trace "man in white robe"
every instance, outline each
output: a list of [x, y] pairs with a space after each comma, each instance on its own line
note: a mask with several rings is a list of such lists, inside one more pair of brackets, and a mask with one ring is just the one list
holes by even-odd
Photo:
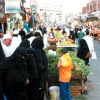
[[13, 35], [12, 42], [10, 46], [11, 54], [13, 53], [22, 41], [21, 38], [18, 37], [18, 35], [19, 31], [17, 30], [16, 29], [13, 33]]
[[92, 39], [89, 35], [89, 31], [86, 31], [86, 36], [83, 37], [83, 39], [85, 39], [89, 48], [91, 54], [92, 52], [93, 51], [94, 51], [93, 38]]
[[3, 38], [3, 40], [1, 44], [5, 55], [7, 57], [11, 56], [11, 52], [9, 47], [12, 41], [12, 38], [10, 34], [5, 34]]

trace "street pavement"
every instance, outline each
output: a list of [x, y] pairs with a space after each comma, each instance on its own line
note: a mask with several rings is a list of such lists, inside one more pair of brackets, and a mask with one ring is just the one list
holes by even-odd
[[[72, 97], [72, 100], [100, 100], [100, 42], [99, 44], [98, 40], [94, 40], [94, 51], [96, 52], [97, 58], [98, 59], [94, 59], [90, 58], [90, 72], [88, 76], [87, 77], [88, 80], [87, 81], [85, 84], [85, 86], [88, 86], [88, 89], [85, 94], [81, 94], [85, 96], [83, 97], [86, 97], [86, 99], [75, 99], [75, 97]], [[47, 99], [45, 94], [45, 99], [43, 100], [47, 100]], [[75, 51], [77, 51], [76, 48]]]

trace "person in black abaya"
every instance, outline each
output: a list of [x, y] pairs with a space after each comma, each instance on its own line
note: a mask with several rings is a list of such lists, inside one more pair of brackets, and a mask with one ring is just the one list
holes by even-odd
[[33, 36], [33, 35], [34, 34], [30, 33], [26, 35], [25, 34], [25, 39], [27, 39]]
[[19, 47], [24, 47], [26, 49], [30, 47], [30, 41], [26, 39], [25, 39], [20, 43]]
[[47, 70], [48, 62], [46, 55], [43, 49], [44, 46], [43, 41], [41, 38], [35, 38], [32, 43], [31, 45], [33, 49], [34, 47], [35, 51], [35, 54], [37, 62], [38, 71], [39, 75], [39, 85], [38, 83], [39, 90], [38, 99], [36, 100], [44, 100], [44, 95], [45, 83], [45, 79], [46, 75], [45, 74]]
[[24, 32], [23, 28], [19, 31], [19, 35], [20, 35], [22, 40], [26, 39], [25, 38], [25, 30]]
[[77, 57], [78, 57], [84, 60], [86, 65], [88, 65], [89, 61], [89, 58], [85, 58], [85, 57], [89, 51], [88, 45], [87, 44], [85, 40], [83, 39], [81, 40], [80, 41], [80, 45], [79, 49], [77, 53]]
[[1, 78], [1, 63], [2, 61], [5, 57], [5, 55], [2, 48], [1, 41], [0, 43], [0, 100], [4, 100], [3, 87], [2, 89]]
[[72, 28], [70, 31], [70, 39], [73, 39], [75, 43], [75, 37], [74, 30]]
[[39, 75], [38, 71], [36, 58], [35, 55], [35, 50], [32, 48], [27, 48], [27, 68], [29, 75], [29, 84], [27, 86], [28, 100], [37, 100], [38, 98], [39, 88], [38, 83], [39, 85]]
[[27, 100], [26, 84], [27, 85], [29, 83], [28, 76], [27, 68], [26, 63], [26, 58], [25, 60], [27, 53], [26, 49], [22, 47], [18, 47], [13, 54], [9, 57], [4, 59], [1, 64], [1, 72], [2, 84], [4, 92], [5, 96], [6, 94], [7, 100]]

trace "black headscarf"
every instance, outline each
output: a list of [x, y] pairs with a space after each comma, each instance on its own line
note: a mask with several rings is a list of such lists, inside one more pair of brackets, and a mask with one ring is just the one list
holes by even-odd
[[1, 41], [0, 44], [0, 64], [5, 57], [5, 55], [2, 48]]
[[47, 71], [48, 61], [45, 53], [43, 49], [44, 45], [43, 40], [40, 38], [35, 38], [32, 43], [32, 46], [35, 50], [35, 54], [38, 65], [36, 66], [38, 66], [39, 76], [40, 84], [39, 82], [39, 87], [45, 88], [45, 71]]
[[[1, 65], [2, 65], [1, 68], [1, 69], [5, 70], [9, 70], [9, 69], [13, 68], [15, 72], [15, 74], [14, 72], [15, 76], [19, 78], [21, 82], [26, 82], [26, 81], [28, 77], [27, 68], [26, 64], [26, 60], [27, 52], [25, 48], [23, 47], [18, 47], [13, 54], [9, 57], [4, 59]], [[26, 57], [23, 58], [21, 57]], [[8, 73], [11, 74], [13, 73]]]
[[27, 39], [33, 36], [33, 35], [34, 34], [30, 33], [26, 35], [25, 38], [26, 39]]
[[22, 40], [26, 39], [25, 38], [25, 31], [23, 29], [19, 32], [19, 36], [20, 35]]
[[35, 38], [32, 42], [31, 46], [36, 50], [37, 49], [43, 49], [44, 45], [43, 40], [40, 38]]
[[27, 48], [27, 68], [29, 73], [29, 77], [30, 79], [34, 79], [38, 78], [38, 72], [37, 63], [35, 55], [35, 50], [32, 48]]
[[24, 47], [26, 49], [30, 47], [30, 41], [26, 39], [24, 40], [20, 43], [19, 47]]
[[82, 53], [84, 49], [88, 49], [89, 52], [89, 50], [88, 46], [85, 40], [83, 39], [81, 39], [80, 42], [79, 54], [81, 54]]

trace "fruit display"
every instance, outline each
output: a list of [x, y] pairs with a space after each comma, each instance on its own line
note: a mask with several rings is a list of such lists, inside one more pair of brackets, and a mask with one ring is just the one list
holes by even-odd
[[63, 42], [58, 45], [62, 46], [77, 46], [77, 45], [71, 42], [67, 41], [65, 42]]

